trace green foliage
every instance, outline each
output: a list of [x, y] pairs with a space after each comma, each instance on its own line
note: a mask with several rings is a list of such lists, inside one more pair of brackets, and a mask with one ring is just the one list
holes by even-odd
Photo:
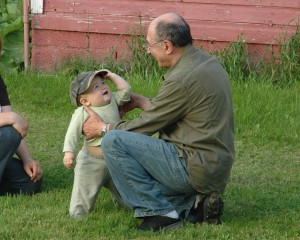
[[214, 51], [213, 50], [212, 55], [214, 55], [221, 61], [230, 77], [234, 77], [235, 82], [236, 81], [243, 81], [249, 77], [251, 70], [250, 62], [250, 58], [247, 47], [247, 43], [246, 42], [241, 35], [238, 39], [237, 42], [235, 42], [231, 44], [227, 47], [220, 51]]
[[[210, 52], [220, 60], [228, 73], [232, 81], [243, 82], [262, 82], [270, 83], [277, 86], [290, 86], [300, 81], [300, 28], [297, 27], [296, 33], [289, 38], [283, 38], [278, 47], [278, 51], [274, 51], [273, 46], [269, 46], [264, 50], [270, 58], [264, 58], [263, 55], [257, 59], [253, 59], [248, 50], [248, 46], [242, 35], [238, 37], [238, 40], [222, 50]], [[78, 74], [81, 70], [107, 68], [115, 72], [124, 77], [129, 78], [134, 77], [137, 85], [143, 82], [147, 82], [151, 85], [164, 74], [166, 70], [159, 67], [156, 61], [143, 47], [146, 41], [141, 33], [132, 32], [131, 39], [127, 41], [127, 45], [131, 53], [131, 59], [119, 62], [114, 59], [114, 49], [111, 50], [111, 55], [107, 56], [103, 62], [99, 63], [94, 60], [88, 60], [84, 58], [75, 58], [66, 62], [62, 66], [61, 71], [68, 75], [74, 76]]]
[[300, 82], [300, 27], [298, 26], [295, 34], [288, 39], [284, 38], [284, 40], [279, 43], [279, 53], [277, 57], [276, 54], [273, 58], [273, 63], [268, 70], [273, 73], [271, 80], [275, 83], [281, 86], [286, 85], [291, 85], [296, 82]]
[[300, 28], [298, 25], [295, 34], [288, 38], [284, 35], [278, 46], [278, 51], [274, 51], [275, 47], [271, 46], [265, 50], [269, 52], [270, 59], [263, 57], [253, 60], [249, 53], [247, 44], [242, 35], [238, 39], [238, 40], [220, 51], [216, 51], [212, 52], [223, 64], [229, 75], [232, 80], [237, 81], [249, 82], [260, 81], [268, 82], [280, 87], [285, 86], [290, 86], [300, 81]]
[[3, 71], [21, 71], [24, 67], [24, 45], [23, 26], [22, 0], [1, 0], [0, 9], [0, 36], [4, 41], [3, 55], [1, 57], [0, 69], [3, 73]]
[[159, 67], [156, 60], [148, 53], [144, 47], [145, 44], [147, 43], [143, 35], [142, 30], [142, 26], [140, 23], [140, 28], [138, 33], [134, 31], [132, 31], [130, 41], [127, 41], [127, 45], [130, 50], [132, 56], [130, 60], [128, 63], [129, 67], [127, 73], [129, 74], [133, 74], [133, 75], [137, 74], [146, 81], [147, 79], [158, 78], [163, 74], [164, 70], [160, 68]]

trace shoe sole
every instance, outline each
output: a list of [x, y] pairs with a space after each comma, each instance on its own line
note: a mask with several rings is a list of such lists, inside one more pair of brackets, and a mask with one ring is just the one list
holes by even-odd
[[145, 231], [150, 231], [154, 232], [163, 231], [167, 231], [172, 229], [176, 229], [182, 227], [184, 223], [183, 220], [180, 219], [173, 219], [174, 222], [176, 220], [176, 222], [171, 223], [171, 224], [163, 226], [145, 226], [145, 224], [143, 223], [139, 226], [138, 226], [137, 230], [140, 231], [144, 232]]
[[159, 230], [167, 231], [168, 230], [175, 229], [179, 228], [183, 226], [184, 222], [182, 220], [180, 221], [167, 226], [160, 229]]

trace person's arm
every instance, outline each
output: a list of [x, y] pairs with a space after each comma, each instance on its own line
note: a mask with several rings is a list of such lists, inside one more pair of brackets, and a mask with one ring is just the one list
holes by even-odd
[[[124, 113], [128, 112], [136, 108], [141, 108], [139, 109], [145, 110], [150, 104], [150, 99], [144, 96], [133, 93], [131, 93], [130, 96], [130, 101], [123, 106], [121, 107], [123, 108], [122, 111]], [[102, 77], [110, 80], [115, 84], [117, 90], [127, 89], [131, 87], [130, 86], [128, 83], [128, 82], [118, 75], [109, 71], [110, 70], [104, 69], [102, 69], [108, 73]]]
[[35, 182], [40, 180], [42, 176], [43, 172], [43, 170], [41, 166], [38, 161], [33, 160], [31, 156], [27, 147], [27, 145], [24, 139], [22, 139], [18, 149], [16, 153], [21, 160], [22, 160], [24, 169], [26, 172], [31, 178], [31, 180]]
[[[22, 139], [16, 153], [23, 163], [23, 165], [24, 169], [34, 182], [38, 181], [42, 176], [43, 171], [40, 165], [37, 161], [33, 160], [30, 154], [25, 141], [26, 140]], [[28, 124], [19, 114], [12, 112], [12, 109], [10, 105], [6, 106], [2, 106], [0, 116], [0, 126], [12, 125], [21, 135], [23, 137], [25, 137], [28, 132]]]
[[[116, 88], [118, 91], [123, 89], [130, 88], [130, 86], [127, 81], [120, 76], [114, 73], [113, 73], [106, 69], [103, 69], [108, 72], [107, 73], [103, 78], [106, 79], [110, 80], [116, 87]], [[101, 69], [100, 71], [102, 71]]]
[[145, 110], [149, 107], [150, 103], [150, 99], [144, 96], [135, 94], [136, 93], [131, 93], [130, 97], [130, 101], [122, 106], [121, 105], [120, 112], [122, 117], [125, 113], [126, 113], [136, 108], [138, 108], [144, 111]]
[[130, 101], [131, 87], [127, 82], [127, 81], [118, 75], [109, 71], [110, 70], [104, 70], [107, 74], [103, 76], [103, 78], [108, 79], [113, 83], [114, 83], [116, 87], [116, 91], [113, 93], [117, 104], [119, 107], [122, 106]]
[[12, 126], [19, 132], [22, 138], [23, 138], [27, 135], [28, 131], [28, 124], [22, 116], [14, 112], [12, 112], [11, 106], [3, 106], [1, 107], [0, 118], [0, 127], [5, 126], [11, 125]]
[[[86, 138], [86, 140], [89, 140], [93, 138], [100, 137], [102, 136], [102, 129], [105, 128], [107, 132], [108, 132], [110, 128], [110, 124], [109, 123], [105, 123], [93, 110], [88, 107], [84, 106], [85, 109], [89, 115], [89, 118], [84, 122], [82, 130]], [[150, 99], [141, 95], [139, 95], [132, 93], [130, 102], [129, 102], [122, 106], [121, 111], [120, 109], [121, 116], [125, 114], [127, 112], [136, 108], [140, 108], [140, 109], [144, 110], [148, 108], [150, 104]]]
[[72, 169], [73, 166], [75, 161], [75, 154], [78, 141], [82, 133], [82, 127], [84, 116], [84, 114], [82, 108], [77, 108], [73, 114], [66, 133], [64, 142], [63, 151], [64, 154], [63, 161], [64, 166], [68, 169]]

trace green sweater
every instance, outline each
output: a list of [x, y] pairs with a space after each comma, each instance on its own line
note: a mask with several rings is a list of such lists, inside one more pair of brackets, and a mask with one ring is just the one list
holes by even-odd
[[[111, 100], [109, 104], [99, 107], [91, 106], [91, 109], [95, 111], [105, 122], [110, 122], [115, 123], [121, 120], [118, 107], [122, 105], [130, 100], [131, 87], [115, 92], [111, 93]], [[89, 115], [82, 106], [76, 109], [73, 114], [64, 140], [63, 152], [69, 152], [76, 153], [77, 144], [79, 140], [82, 135], [82, 127], [84, 122], [88, 119]], [[84, 144], [91, 146], [100, 146], [102, 141], [102, 137], [92, 139], [88, 141], [84, 140]]]
[[159, 132], [159, 138], [172, 143], [176, 146], [179, 156], [185, 159], [189, 175], [189, 183], [198, 191], [204, 193], [209, 193], [215, 191], [223, 193], [228, 182], [234, 158], [234, 123], [230, 84], [225, 70], [217, 59], [192, 46], [187, 46], [183, 55], [173, 67], [165, 74], [163, 83], [156, 97], [152, 99], [150, 106], [136, 119], [129, 121], [122, 121], [116, 124], [112, 124], [110, 129], [119, 129], [132, 131], [150, 135]]

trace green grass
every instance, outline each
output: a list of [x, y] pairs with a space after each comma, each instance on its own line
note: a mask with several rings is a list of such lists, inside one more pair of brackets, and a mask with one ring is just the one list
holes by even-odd
[[[151, 61], [145, 61], [147, 65], [138, 61], [115, 63], [108, 60], [99, 66], [95, 63], [83, 63], [78, 59], [63, 68], [57, 75], [47, 75], [40, 73], [4, 75], [14, 110], [22, 114], [30, 123], [30, 133], [26, 138], [33, 157], [42, 163], [44, 170], [43, 192], [32, 197], [25, 196], [0, 198], [0, 239], [81, 239], [204, 239], [300, 239], [300, 206], [299, 202], [300, 184], [300, 153], [299, 149], [300, 131], [300, 84], [298, 72], [300, 61], [293, 62], [298, 68], [293, 68], [293, 77], [286, 75], [291, 81], [283, 79], [283, 73], [277, 73], [276, 81], [266, 64], [259, 69], [248, 62], [247, 54], [240, 52], [243, 44], [231, 46], [229, 53], [219, 55], [230, 75], [231, 79], [235, 116], [235, 131], [236, 159], [233, 167], [230, 181], [223, 197], [225, 201], [225, 210], [223, 218], [223, 225], [219, 226], [185, 224], [183, 228], [174, 231], [155, 233], [142, 233], [135, 231], [139, 221], [133, 217], [133, 212], [115, 205], [106, 190], [101, 191], [94, 210], [88, 217], [78, 221], [71, 220], [67, 215], [74, 172], [65, 169], [62, 163], [62, 151], [64, 136], [72, 113], [74, 109], [69, 99], [69, 84], [73, 77], [80, 71], [105, 67], [119, 73], [126, 78], [133, 87], [134, 91], [151, 97], [155, 96], [160, 84], [160, 76], [163, 72]], [[125, 117], [129, 119], [137, 116], [140, 111], [134, 111]], [[139, 39], [132, 44], [140, 45], [143, 40]], [[240, 70], [232, 68], [233, 61]], [[277, 66], [273, 66], [273, 71], [279, 71]], [[149, 58], [146, 54], [137, 58]], [[135, 55], [143, 54], [140, 50]], [[279, 75], [282, 80], [278, 85]], [[241, 57], [245, 58], [242, 62]]]

